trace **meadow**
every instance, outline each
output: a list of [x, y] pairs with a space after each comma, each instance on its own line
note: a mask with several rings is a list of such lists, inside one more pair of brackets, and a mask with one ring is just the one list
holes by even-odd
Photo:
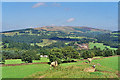
[[[20, 60], [22, 59], [8, 59], [10, 60], [5, 60], [5, 64], [17, 64], [26, 63]], [[42, 62], [49, 62], [49, 59], [47, 58], [40, 58], [40, 60], [33, 60], [33, 63]]]
[[45, 70], [49, 69], [49, 65], [47, 64], [34, 64], [30, 65], [26, 65], [16, 66], [12, 66], [2, 67], [2, 78], [23, 78], [35, 73], [40, 72], [47, 71]]
[[104, 47], [106, 47], [113, 50], [117, 50], [117, 48], [112, 48], [109, 46], [103, 45], [103, 43], [95, 43], [91, 42], [89, 43], [89, 47], [90, 49], [94, 48], [95, 45], [96, 47], [101, 49], [102, 50], [106, 48]]
[[[58, 41], [55, 40], [43, 39], [42, 38], [43, 42], [39, 43], [36, 43], [36, 45], [43, 47], [43, 46], [47, 46]], [[30, 44], [34, 46], [34, 43], [32, 43]]]
[[[73, 63], [66, 63], [62, 64], [58, 67], [55, 69], [50, 70], [43, 72], [39, 72], [32, 75], [30, 77], [34, 78], [38, 78], [42, 77], [47, 78], [118, 78], [118, 76], [116, 75], [118, 72], [118, 57], [110, 57], [108, 58], [104, 58], [96, 60], [92, 60], [94, 61], [90, 64], [86, 63], [83, 63], [86, 61], [80, 61]], [[93, 65], [95, 64], [96, 66], [96, 70], [98, 71], [92, 72], [85, 72], [83, 71], [84, 69], [92, 66]], [[101, 65], [98, 65], [99, 64]]]
[[[118, 56], [113, 56], [115, 57], [104, 58], [104, 57], [100, 59], [94, 60], [90, 64], [86, 63], [85, 64], [86, 60], [82, 61], [80, 61], [69, 63], [63, 63], [59, 65], [56, 69], [53, 69], [53, 67], [50, 71], [50, 66], [47, 64], [34, 64], [28, 65], [14, 66], [10, 66], [2, 67], [2, 72], [3, 70], [2, 77], [5, 78], [40, 78], [42, 76], [46, 78], [117, 78], [118, 76], [116, 75], [118, 71]], [[91, 66], [93, 65], [96, 64], [96, 67], [97, 71], [95, 72], [84, 72], [83, 69]], [[99, 63], [100, 65], [97, 64]]]

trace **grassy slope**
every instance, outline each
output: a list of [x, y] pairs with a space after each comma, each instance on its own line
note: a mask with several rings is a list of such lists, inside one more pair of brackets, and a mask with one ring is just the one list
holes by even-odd
[[[94, 61], [90, 64], [82, 63], [83, 61], [81, 63], [81, 61], [74, 63], [67, 63], [61, 64], [58, 68], [44, 72], [40, 72], [31, 76], [32, 77], [38, 78], [39, 77], [44, 75], [45, 78], [117, 78], [118, 76], [116, 74], [118, 70], [118, 57], [111, 57], [109, 58], [105, 58], [98, 60], [92, 60]], [[94, 64], [96, 64], [96, 69], [99, 71], [93, 72], [86, 72], [82, 71], [85, 69], [83, 68], [88, 68], [92, 66]], [[101, 66], [97, 65], [98, 62]]]
[[116, 50], [118, 48], [112, 48], [109, 46], [103, 45], [103, 43], [94, 43], [90, 42], [89, 45], [90, 50], [91, 49], [95, 46], [103, 50], [106, 46], [108, 48], [111, 49]]
[[[100, 63], [100, 64], [105, 66], [109, 68], [111, 68], [115, 70], [118, 70], [118, 57], [112, 57], [108, 58], [104, 58], [103, 60], [95, 60], [92, 62], [96, 63]], [[120, 57], [119, 56], [119, 58], [120, 58]]]
[[[106, 78], [106, 77], [108, 78], [117, 77], [116, 74], [116, 73], [118, 70], [118, 57], [112, 57], [108, 58], [104, 58], [97, 60], [93, 60], [91, 64], [86, 64], [82, 62], [86, 62], [84, 61], [80, 61], [72, 63], [64, 63], [62, 64], [56, 69], [49, 70], [49, 65], [47, 64], [34, 64], [30, 65], [16, 66], [10, 66], [1, 68], [3, 69], [3, 78], [7, 78], [9, 77], [14, 78], [12, 77], [17, 78], [30, 77], [34, 78], [33, 77], [37, 78], [41, 76], [45, 75], [45, 77], [49, 78], [53, 77], [52, 78], [79, 78]], [[96, 63], [100, 63], [101, 66], [96, 65], [96, 69], [100, 71], [89, 73], [87, 72], [83, 72], [83, 70], [86, 66], [86, 68], [92, 66], [94, 64], [98, 64]], [[109, 72], [104, 72], [104, 71], [108, 71]]]

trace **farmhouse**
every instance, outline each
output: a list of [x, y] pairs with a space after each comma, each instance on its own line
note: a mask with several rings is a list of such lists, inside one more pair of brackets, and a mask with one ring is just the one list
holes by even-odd
[[48, 58], [47, 57], [49, 56], [47, 55], [40, 55], [40, 57]]

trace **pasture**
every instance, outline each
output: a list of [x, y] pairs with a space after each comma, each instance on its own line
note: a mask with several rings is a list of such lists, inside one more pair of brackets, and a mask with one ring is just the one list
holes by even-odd
[[[114, 57], [103, 58], [91, 61], [93, 62], [89, 64], [84, 62], [86, 62], [86, 60], [82, 61], [80, 61], [69, 63], [63, 63], [55, 69], [52, 68], [52, 70], [48, 69], [51, 67], [47, 64], [34, 64], [28, 65], [14, 66], [10, 66], [2, 67], [3, 74], [2, 75], [3, 78], [26, 78], [24, 77], [29, 78], [40, 78], [42, 76], [45, 78], [117, 78], [117, 75], [116, 75], [118, 71], [118, 56], [114, 56]], [[84, 72], [83, 69], [91, 66], [93, 65], [96, 64], [96, 66], [97, 71], [95, 72]], [[98, 63], [101, 65], [97, 65]]]
[[16, 66], [12, 66], [2, 67], [2, 78], [23, 78], [35, 73], [40, 72], [47, 71], [45, 70], [49, 69], [49, 65], [47, 64], [34, 64], [30, 65], [26, 65]]
[[[55, 40], [43, 39], [43, 42], [39, 43], [36, 43], [36, 45], [43, 47], [43, 46], [47, 46], [58, 41]], [[32, 46], [34, 46], [34, 43], [31, 43]]]
[[106, 47], [110, 49], [117, 50], [117, 48], [112, 48], [109, 46], [103, 45], [103, 43], [95, 43], [91, 42], [89, 43], [89, 47], [90, 49], [94, 48], [95, 45], [96, 47], [101, 49], [102, 50]]
[[[104, 58], [96, 60], [92, 60], [94, 61], [90, 64], [86, 63], [83, 63], [86, 61], [80, 61], [73, 63], [66, 63], [62, 64], [58, 67], [55, 69], [50, 70], [43, 72], [39, 72], [32, 75], [30, 77], [34, 78], [38, 78], [42, 77], [47, 78], [118, 78], [117, 74], [118, 72], [118, 57], [111, 57], [107, 58]], [[98, 71], [92, 72], [85, 72], [83, 71], [84, 69], [92, 66], [93, 65], [95, 64], [96, 66], [96, 70]], [[99, 63], [100, 65], [97, 64]]]
[[[8, 59], [10, 60], [5, 60], [5, 64], [19, 64], [24, 63], [26, 62], [22, 62], [21, 59]], [[40, 60], [33, 60], [33, 63], [40, 62], [49, 62], [49, 59], [47, 58], [40, 58]]]
[[86, 37], [74, 37], [66, 36], [66, 38], [77, 39], [88, 38]]

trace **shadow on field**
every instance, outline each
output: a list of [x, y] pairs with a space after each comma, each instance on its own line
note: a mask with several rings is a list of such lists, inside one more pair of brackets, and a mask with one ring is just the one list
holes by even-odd
[[[77, 61], [72, 60], [70, 61], [62, 61], [62, 63], [66, 63], [77, 62]], [[48, 64], [51, 64], [51, 62], [48, 62]]]

